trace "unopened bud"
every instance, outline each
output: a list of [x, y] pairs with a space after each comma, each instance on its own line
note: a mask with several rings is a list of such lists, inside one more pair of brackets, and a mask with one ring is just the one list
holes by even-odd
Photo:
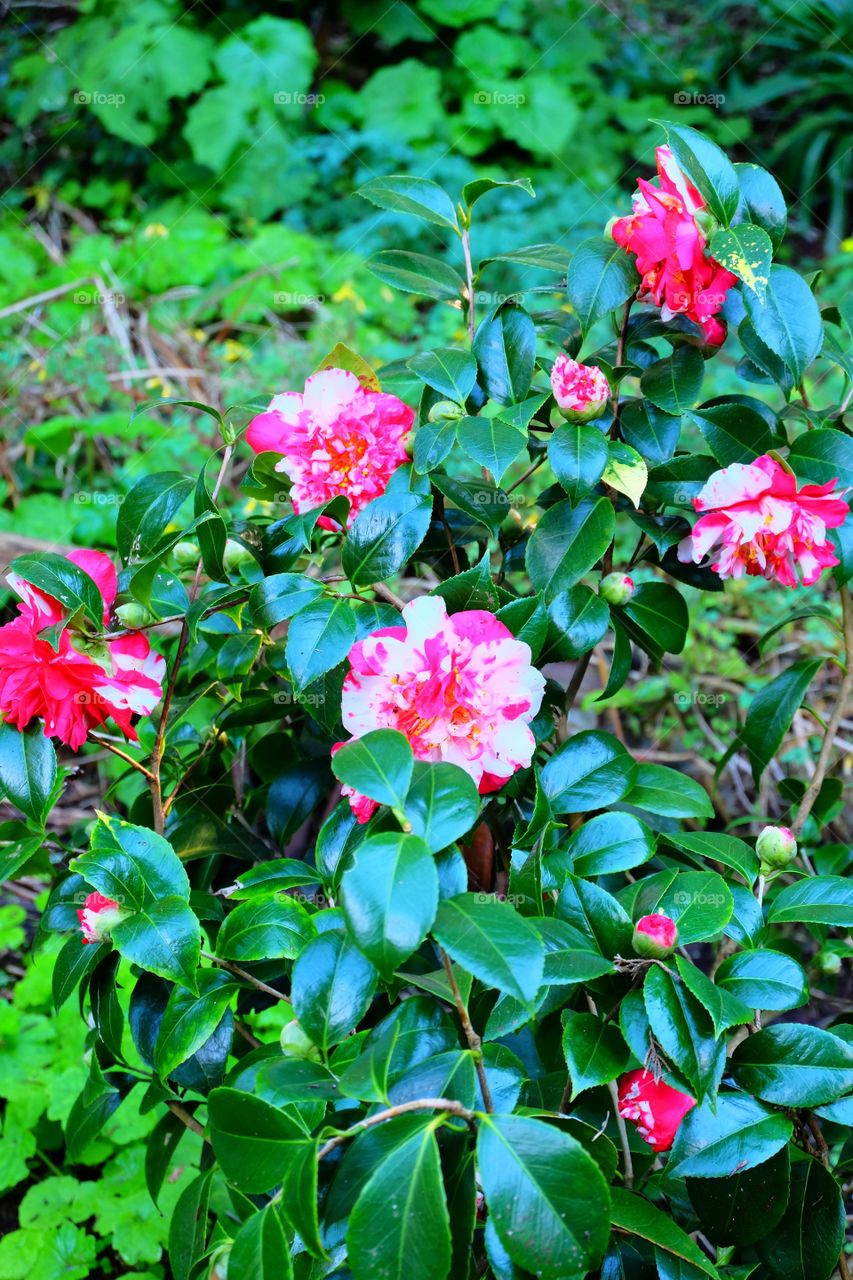
[[602, 577], [599, 588], [599, 594], [608, 604], [616, 606], [627, 604], [634, 592], [634, 582], [630, 576], [615, 572]]
[[832, 950], [822, 949], [815, 957], [815, 964], [817, 968], [822, 974], [834, 977], [840, 973], [842, 965], [842, 956], [837, 952]]
[[501, 524], [501, 532], [505, 542], [511, 544], [520, 540], [524, 532], [524, 524], [523, 519], [519, 511], [515, 508], [511, 508]]
[[142, 603], [132, 601], [119, 606], [115, 611], [116, 619], [127, 629], [139, 628], [147, 625], [154, 620], [154, 616]]
[[791, 864], [797, 853], [797, 841], [790, 829], [768, 825], [761, 831], [756, 842], [756, 852], [759, 858], [761, 875], [766, 875], [785, 868]]
[[693, 214], [694, 220], [699, 229], [708, 241], [709, 241], [720, 227], [720, 225], [716, 218], [706, 209], [700, 209]]
[[247, 547], [235, 540], [229, 539], [226, 542], [223, 557], [223, 565], [228, 572], [234, 572], [242, 565], [253, 561], [254, 557]]
[[464, 409], [458, 404], [447, 400], [443, 400], [434, 404], [430, 409], [428, 415], [428, 420], [433, 423], [441, 420], [458, 419], [464, 415]]
[[678, 944], [678, 933], [675, 921], [665, 914], [651, 914], [640, 918], [635, 927], [632, 946], [636, 954], [644, 958], [662, 959], [670, 955]]
[[188, 541], [180, 541], [172, 550], [172, 556], [176, 563], [181, 567], [190, 567], [195, 566], [199, 559], [199, 550], [197, 545]]
[[314, 1061], [322, 1061], [322, 1055], [320, 1049], [306, 1034], [296, 1018], [285, 1025], [280, 1034], [280, 1043], [282, 1052], [285, 1056]]

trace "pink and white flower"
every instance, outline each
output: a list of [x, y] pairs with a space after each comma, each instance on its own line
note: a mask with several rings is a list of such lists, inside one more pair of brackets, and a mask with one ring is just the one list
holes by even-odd
[[[275, 469], [288, 475], [292, 482], [290, 497], [297, 514], [311, 510], [342, 494], [350, 500], [349, 524], [368, 503], [383, 493], [393, 472], [408, 459], [404, 442], [414, 422], [414, 411], [395, 396], [365, 388], [353, 372], [340, 369], [325, 369], [308, 377], [303, 393], [288, 392], [274, 396], [265, 412], [251, 420], [245, 438], [256, 453], [270, 451], [283, 455]], [[331, 529], [337, 527], [328, 517], [320, 517], [319, 525]]]
[[[541, 704], [546, 681], [532, 665], [530, 646], [514, 638], [506, 626], [487, 611], [469, 610], [449, 616], [442, 598], [424, 596], [410, 602], [402, 611], [402, 625], [379, 630], [353, 646], [349, 655], [350, 669], [343, 684], [342, 722], [354, 739], [380, 727], [398, 730], [406, 736], [417, 760], [450, 762], [468, 771], [482, 795], [500, 788], [518, 769], [529, 766], [536, 746], [529, 726]], [[376, 808], [375, 803], [344, 788], [359, 822], [366, 822]]]
[[618, 1091], [619, 1114], [625, 1119], [634, 1123], [640, 1136], [657, 1151], [668, 1151], [672, 1146], [679, 1126], [684, 1117], [696, 1104], [696, 1100], [691, 1096], [656, 1079], [653, 1074], [645, 1070], [640, 1069], [627, 1073], [620, 1081]]
[[[161, 698], [165, 662], [142, 633], [134, 633], [109, 641], [93, 641], [67, 627], [55, 647], [39, 634], [62, 620], [65, 611], [60, 603], [13, 572], [6, 580], [21, 598], [18, 618], [0, 628], [0, 711], [5, 721], [22, 730], [34, 719], [43, 718], [46, 736], [55, 736], [76, 751], [82, 746], [89, 732], [111, 717], [129, 740], [138, 738], [131, 720], [134, 715], [150, 715]], [[106, 625], [117, 591], [116, 571], [109, 557], [99, 551], [72, 551], [67, 558], [95, 580], [104, 601], [103, 619]]]
[[125, 913], [117, 902], [97, 892], [93, 892], [86, 897], [83, 908], [76, 912], [82, 931], [84, 944], [96, 944], [104, 941], [109, 932], [123, 917]]
[[598, 366], [580, 364], [561, 352], [556, 358], [551, 373], [551, 384], [556, 403], [563, 416], [569, 421], [582, 422], [598, 416], [604, 408], [610, 395], [610, 388], [606, 377]]
[[696, 216], [705, 209], [704, 199], [681, 170], [669, 148], [662, 145], [655, 152], [660, 186], [643, 179], [638, 180], [639, 193], [634, 197], [632, 215], [616, 219], [611, 228], [612, 238], [627, 251], [636, 254], [636, 267], [643, 277], [638, 296], [650, 298], [660, 309], [665, 321], [681, 313], [704, 328], [706, 345], [717, 346], [726, 338], [725, 328], [718, 320], [712, 325], [707, 324], [722, 308], [727, 292], [737, 281], [737, 277], [723, 267], [706, 252], [706, 237]]
[[702, 514], [689, 536], [679, 544], [678, 556], [681, 561], [699, 563], [711, 554], [711, 568], [723, 578], [741, 578], [746, 575], [762, 576], [793, 588], [800, 584], [813, 586], [824, 569], [839, 563], [826, 530], [840, 526], [850, 513], [847, 502], [834, 489], [836, 480], [820, 485], [807, 484], [798, 490], [796, 478], [771, 456], [763, 454], [750, 464], [733, 464], [712, 474], [693, 503], [696, 510]]
[[678, 944], [678, 931], [675, 921], [670, 917], [661, 913], [653, 913], [641, 917], [635, 925], [633, 940], [633, 949], [638, 956], [662, 959], [669, 955]]

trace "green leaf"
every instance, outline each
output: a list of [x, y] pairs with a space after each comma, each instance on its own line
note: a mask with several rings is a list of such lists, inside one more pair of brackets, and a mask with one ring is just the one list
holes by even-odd
[[521, 306], [504, 304], [484, 319], [478, 327], [474, 337], [473, 350], [478, 362], [483, 390], [489, 398], [505, 405], [521, 401], [527, 396], [533, 374], [536, 351], [536, 335], [534, 323], [530, 315]]
[[407, 361], [407, 367], [427, 385], [463, 407], [476, 383], [477, 373], [477, 363], [472, 354], [465, 350], [454, 348], [440, 348], [435, 350], [423, 352]]
[[318, 372], [327, 369], [341, 369], [355, 373], [363, 387], [369, 390], [380, 391], [381, 385], [378, 376], [370, 365], [361, 356], [341, 342], [335, 344], [325, 357], [321, 360], [314, 372]]
[[713, 981], [693, 963], [679, 955], [675, 957], [677, 970], [684, 984], [711, 1017], [715, 1034], [718, 1038], [731, 1026], [742, 1025], [753, 1020], [753, 1009], [746, 1005], [725, 989]]
[[417, 761], [414, 765], [411, 784], [405, 801], [404, 810], [414, 835], [424, 840], [431, 853], [438, 853], [472, 829], [480, 812], [480, 798], [471, 776], [459, 766], [445, 762], [432, 763]]
[[732, 916], [734, 905], [730, 888], [720, 875], [711, 871], [689, 871], [677, 874], [669, 884], [656, 905], [656, 909], [671, 916], [678, 924], [679, 938], [682, 945], [689, 945], [695, 942], [712, 940], [721, 932]]
[[430, 223], [458, 231], [456, 211], [449, 195], [436, 183], [426, 178], [403, 175], [391, 175], [372, 179], [357, 190], [358, 194], [378, 207], [412, 215]]
[[194, 481], [175, 472], [162, 472], [145, 476], [135, 484], [119, 508], [116, 523], [116, 544], [122, 560], [126, 563], [137, 564], [149, 558], [156, 550], [161, 538], [194, 487]]
[[295, 690], [300, 694], [315, 680], [332, 669], [345, 659], [356, 639], [356, 618], [351, 606], [345, 599], [319, 599], [304, 608], [293, 618], [289, 626], [285, 650], [285, 656]]
[[812, 1107], [833, 1101], [853, 1088], [853, 1047], [831, 1033], [810, 1025], [790, 1024], [775, 1024], [751, 1036], [737, 1047], [730, 1062], [734, 1078], [741, 1087], [765, 1101], [789, 1107]]
[[296, 573], [280, 573], [269, 576], [252, 588], [249, 600], [249, 612], [255, 625], [267, 631], [288, 619], [322, 595], [324, 589], [321, 583]]
[[636, 399], [626, 401], [620, 405], [619, 416], [621, 434], [627, 443], [632, 446], [651, 464], [659, 464], [671, 459], [678, 444], [682, 421], [678, 415], [669, 414], [659, 409], [650, 400]]
[[92, 971], [107, 949], [103, 944], [85, 943], [79, 931], [67, 939], [57, 957], [53, 968], [52, 979], [52, 994], [54, 1007], [57, 1012], [77, 987], [83, 977]]
[[670, 414], [683, 414], [695, 404], [699, 397], [704, 375], [704, 360], [701, 353], [697, 348], [688, 345], [680, 347], [670, 356], [657, 360], [646, 368], [641, 377], [640, 385], [642, 393], [658, 408]]
[[530, 923], [509, 905], [485, 894], [465, 893], [444, 901], [439, 906], [432, 932], [440, 944], [453, 960], [488, 985], [495, 986], [527, 1004], [533, 1001], [543, 980], [544, 953], [542, 942]]
[[608, 1083], [623, 1073], [628, 1065], [630, 1053], [617, 1027], [589, 1013], [575, 1013], [567, 1010], [563, 1012], [563, 1049], [572, 1083], [572, 1099], [589, 1088]]
[[559, 593], [575, 585], [600, 559], [613, 539], [615, 520], [613, 505], [606, 497], [583, 499], [574, 507], [569, 501], [560, 501], [546, 511], [529, 539], [526, 552], [526, 567], [534, 587], [549, 601]]
[[640, 277], [630, 256], [610, 239], [603, 236], [595, 236], [583, 241], [576, 250], [569, 265], [567, 287], [569, 299], [581, 325], [582, 332], [586, 335], [598, 319], [624, 304], [636, 291], [640, 283]]
[[197, 989], [197, 973], [200, 955], [200, 931], [198, 919], [182, 897], [170, 896], [148, 904], [112, 928], [111, 939], [124, 958], [138, 964], [146, 971], [186, 986], [194, 993]]
[[635, 508], [639, 508], [640, 500], [645, 489], [648, 477], [648, 469], [645, 461], [639, 453], [629, 445], [611, 440], [608, 446], [608, 460], [602, 476], [603, 483], [630, 498]]
[[404, 805], [413, 774], [414, 758], [412, 749], [404, 734], [392, 729], [377, 729], [348, 742], [335, 753], [332, 759], [332, 769], [338, 779], [358, 792], [380, 803], [399, 809]]
[[670, 1215], [653, 1206], [648, 1200], [634, 1193], [617, 1188], [611, 1188], [612, 1205], [611, 1220], [614, 1226], [620, 1230], [647, 1240], [656, 1246], [696, 1267], [714, 1280], [719, 1280], [719, 1274], [703, 1252], [673, 1219]]
[[720, 966], [716, 978], [718, 985], [752, 1008], [762, 1010], [784, 1011], [802, 1006], [808, 1000], [808, 986], [806, 974], [798, 963], [786, 954], [763, 948], [755, 951], [746, 951], [726, 958]]
[[766, 453], [773, 443], [770, 430], [763, 416], [749, 406], [733, 403], [704, 406], [686, 413], [684, 420], [697, 426], [704, 436], [713, 455], [722, 467], [737, 463], [751, 463], [757, 457]]
[[161, 1189], [173, 1157], [182, 1138], [188, 1131], [183, 1122], [170, 1111], [165, 1111], [154, 1127], [146, 1137], [145, 1160], [145, 1176], [146, 1186], [153, 1202], [157, 1205]]
[[81, 1093], [76, 1099], [65, 1123], [65, 1140], [68, 1159], [75, 1164], [79, 1161], [92, 1141], [98, 1136], [109, 1119], [122, 1102], [121, 1094], [107, 1084], [97, 1064], [93, 1063], [90, 1074]]
[[566, 246], [548, 243], [541, 243], [522, 247], [481, 260], [479, 267], [481, 271], [491, 262], [510, 262], [565, 274], [571, 256], [570, 251]]
[[775, 250], [779, 248], [786, 230], [787, 216], [785, 201], [778, 183], [768, 171], [754, 164], [737, 162], [734, 167], [738, 177], [742, 200], [749, 222], [762, 228], [768, 235]]
[[737, 171], [719, 146], [692, 127], [679, 125], [669, 121], [659, 121], [667, 134], [667, 140], [677, 162], [705, 200], [714, 217], [725, 226], [729, 225], [738, 208], [740, 193]]
[[98, 812], [98, 819], [91, 834], [89, 851], [71, 862], [71, 869], [78, 872], [97, 890], [127, 909], [135, 909], [155, 905], [166, 897], [176, 896], [186, 901], [189, 894], [189, 881], [182, 863], [167, 840], [146, 827], [127, 823], [116, 817]]
[[270, 1204], [247, 1219], [238, 1229], [228, 1256], [228, 1274], [232, 1280], [290, 1280], [293, 1274], [289, 1246], [276, 1211], [276, 1206]]
[[169, 1227], [168, 1255], [170, 1264], [175, 1280], [189, 1280], [194, 1265], [203, 1253], [207, 1236], [208, 1210], [211, 1182], [214, 1170], [208, 1169], [185, 1186], [176, 1203]]
[[846, 1226], [845, 1210], [839, 1186], [832, 1174], [813, 1157], [792, 1163], [788, 1207], [780, 1223], [757, 1243], [756, 1249], [762, 1263], [772, 1280], [828, 1280], [833, 1275], [845, 1240]]
[[435, 422], [424, 421], [418, 428], [414, 438], [413, 458], [415, 469], [419, 474], [425, 475], [440, 465], [451, 452], [456, 438], [458, 419], [440, 419]]
[[516, 188], [521, 190], [531, 197], [536, 197], [529, 178], [523, 177], [515, 180], [499, 180], [488, 178], [476, 179], [464, 185], [462, 189], [462, 197], [469, 210], [484, 195], [494, 190], [504, 188]]
[[737, 1171], [726, 1177], [688, 1177], [686, 1181], [687, 1192], [704, 1231], [718, 1246], [736, 1244], [749, 1245], [771, 1232], [786, 1211], [790, 1188], [790, 1158], [788, 1148], [784, 1147], [766, 1161], [752, 1168]]
[[342, 552], [343, 571], [354, 585], [370, 585], [390, 579], [403, 568], [426, 536], [432, 517], [432, 501], [429, 496], [413, 493], [386, 493], [370, 502], [358, 515], [349, 530]]
[[603, 808], [623, 798], [630, 790], [637, 775], [637, 765], [618, 739], [609, 734], [595, 730], [587, 730], [576, 734], [550, 757], [541, 774], [541, 786], [555, 813], [570, 813]]
[[821, 483], [837, 479], [839, 487], [846, 488], [853, 486], [853, 440], [844, 432], [831, 428], [824, 428], [807, 432], [794, 441], [788, 457], [789, 462], [799, 478]]
[[[93, 971], [89, 984], [89, 997], [92, 1016], [101, 1043], [119, 1060], [123, 1059], [122, 1044], [124, 1025], [124, 1016], [116, 987], [116, 975], [121, 959], [118, 951], [112, 951], [103, 957]], [[93, 944], [87, 944], [87, 950], [93, 949]]]
[[304, 1129], [289, 1114], [259, 1098], [236, 1088], [215, 1088], [208, 1097], [210, 1139], [216, 1157], [227, 1180], [246, 1195], [265, 1193], [281, 1183], [287, 1166], [306, 1142]]
[[630, 919], [621, 904], [615, 897], [599, 886], [574, 875], [568, 875], [556, 903], [556, 913], [559, 918], [588, 938], [592, 945], [607, 957], [626, 952], [630, 946], [633, 929]]
[[781, 889], [768, 909], [768, 923], [775, 924], [802, 922], [840, 928], [853, 928], [853, 881], [839, 876], [821, 876], [805, 879]]
[[457, 422], [457, 437], [460, 445], [475, 461], [488, 470], [499, 485], [508, 468], [519, 456], [527, 445], [527, 434], [499, 418], [463, 417]]
[[347, 1230], [348, 1256], [355, 1280], [431, 1280], [448, 1274], [451, 1257], [450, 1220], [446, 1202], [434, 1124], [418, 1130], [386, 1156], [372, 1174], [355, 1203]]
[[313, 919], [299, 902], [285, 894], [274, 894], [254, 898], [239, 905], [227, 915], [219, 931], [216, 942], [217, 953], [221, 958], [242, 962], [281, 958], [294, 959], [305, 945], [317, 933]]
[[39, 826], [43, 826], [54, 799], [57, 779], [57, 765], [55, 749], [38, 721], [22, 731], [4, 722], [0, 722], [0, 792], [26, 816]]
[[492, 483], [482, 480], [469, 480], [461, 481], [437, 471], [430, 478], [432, 485], [454, 505], [464, 512], [475, 523], [486, 528], [496, 537], [501, 525], [507, 514], [509, 500], [506, 494], [496, 488]]
[[661, 1049], [693, 1088], [699, 1101], [707, 1094], [715, 1095], [725, 1064], [725, 1044], [715, 1038], [708, 1015], [693, 995], [664, 968], [655, 965], [647, 972], [643, 989], [646, 1011], [652, 1031]]
[[677, 589], [668, 583], [660, 582], [649, 582], [639, 584], [629, 600], [619, 611], [619, 619], [628, 635], [653, 657], [661, 659], [665, 653], [681, 653], [685, 645], [689, 626], [689, 617], [686, 602]]
[[506, 1251], [515, 1263], [545, 1280], [585, 1275], [600, 1262], [608, 1241], [610, 1200], [607, 1185], [595, 1161], [574, 1138], [539, 1120], [522, 1116], [490, 1115], [481, 1118], [477, 1146], [478, 1168], [491, 1220]]
[[713, 816], [714, 810], [706, 791], [699, 783], [687, 775], [667, 766], [640, 762], [637, 769], [636, 781], [626, 798], [627, 802], [656, 815], [679, 818], [700, 818]]
[[454, 301], [464, 296], [466, 288], [464, 280], [453, 268], [435, 257], [399, 250], [383, 250], [369, 259], [366, 265], [379, 279], [403, 292], [429, 297], [439, 300]]
[[746, 223], [741, 223], [729, 229], [720, 229], [712, 236], [709, 248], [711, 256], [724, 267], [735, 275], [763, 301], [768, 283], [773, 250], [773, 246], [769, 236], [762, 228]]
[[547, 644], [541, 658], [542, 662], [574, 660], [593, 648], [605, 636], [610, 620], [610, 613], [607, 603], [584, 584], [579, 584], [557, 595], [548, 606], [549, 627]]
[[772, 1111], [746, 1094], [721, 1094], [714, 1103], [707, 1100], [689, 1111], [679, 1126], [667, 1166], [667, 1177], [727, 1178], [763, 1163], [789, 1143], [793, 1130], [792, 1121], [780, 1112]]
[[810, 288], [802, 277], [789, 267], [774, 264], [771, 268], [766, 294], [763, 299], [749, 289], [744, 291], [744, 302], [747, 314], [757, 336], [771, 352], [779, 356], [797, 384], [801, 382], [810, 364], [820, 352], [823, 336], [823, 328], [819, 308]]
[[438, 878], [432, 854], [424, 841], [415, 835], [388, 833], [370, 837], [357, 848], [354, 862], [344, 874], [341, 885], [342, 905], [348, 928], [356, 944], [386, 980], [421, 945], [433, 923], [438, 905]]
[[548, 445], [548, 460], [561, 485], [574, 505], [595, 487], [601, 479], [609, 457], [607, 437], [591, 425], [576, 423], [564, 423], [551, 435]]
[[648, 861], [653, 855], [655, 848], [655, 838], [651, 830], [634, 815], [620, 812], [601, 813], [588, 820], [571, 837], [566, 852], [572, 860], [573, 870], [578, 876], [587, 877], [609, 874], [634, 868]]
[[756, 785], [787, 734], [809, 686], [823, 663], [823, 658], [803, 658], [795, 662], [786, 670], [761, 689], [750, 704], [741, 736], [747, 750]]
[[297, 1017], [312, 1040], [325, 1051], [348, 1036], [368, 1010], [374, 994], [377, 976], [375, 968], [347, 938], [342, 931], [335, 930], [320, 934], [303, 949], [293, 966], [291, 1001]]
[[741, 839], [724, 833], [708, 832], [672, 833], [668, 832], [665, 836], [667, 843], [694, 855], [704, 863], [708, 861], [715, 861], [738, 871], [750, 886], [754, 885], [758, 874], [758, 858], [753, 848]]
[[178, 985], [173, 988], [162, 1020], [154, 1053], [154, 1064], [159, 1076], [164, 1080], [183, 1062], [201, 1048], [217, 1028], [238, 988], [231, 977], [221, 970], [206, 969], [198, 972], [198, 995]]

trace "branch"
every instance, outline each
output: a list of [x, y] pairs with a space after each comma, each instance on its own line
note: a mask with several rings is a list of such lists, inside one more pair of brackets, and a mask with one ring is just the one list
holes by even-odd
[[366, 1118], [349, 1129], [329, 1140], [318, 1152], [318, 1160], [322, 1159], [338, 1146], [367, 1128], [411, 1111], [424, 1109], [441, 1110], [457, 1116], [472, 1124], [476, 1113], [454, 1100], [438, 1097], [412, 1100], [398, 1104]]
[[180, 1104], [174, 1101], [168, 1101], [167, 1105], [169, 1109], [188, 1129], [209, 1141], [205, 1136], [205, 1131], [203, 1126]]
[[473, 269], [470, 248], [470, 235], [469, 228], [465, 227], [461, 233], [461, 239], [465, 264], [468, 297], [467, 320], [470, 340], [473, 342], [475, 331], [474, 288]]
[[494, 1109], [482, 1055], [482, 1041], [471, 1023], [468, 1011], [455, 978], [451, 960], [443, 948], [439, 947], [442, 961], [466, 1038], [472, 1052], [486, 1111], [491, 1113]]
[[794, 836], [798, 837], [818, 797], [828, 768], [835, 737], [853, 692], [853, 603], [848, 585], [841, 585], [840, 592], [843, 614], [843, 626], [845, 653], [845, 670], [835, 708], [829, 718], [814, 774], [805, 792], [797, 814], [791, 826]]
[[200, 955], [204, 958], [238, 976], [242, 978], [258, 989], [280, 1001], [288, 1002], [288, 997], [267, 984], [236, 964], [222, 959], [201, 949]]

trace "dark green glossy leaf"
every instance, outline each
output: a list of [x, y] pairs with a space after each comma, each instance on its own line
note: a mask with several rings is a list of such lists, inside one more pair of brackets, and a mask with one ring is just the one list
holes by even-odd
[[325, 1050], [344, 1039], [355, 1027], [370, 1006], [376, 986], [377, 974], [375, 968], [347, 938], [343, 932], [335, 930], [318, 935], [302, 951], [294, 964], [291, 997], [294, 1011], [310, 1038]]
[[804, 658], [798, 660], [759, 691], [750, 704], [741, 737], [747, 748], [751, 766], [756, 785], [776, 752], [780, 747], [811, 682], [823, 663], [823, 658]]
[[845, 1210], [839, 1186], [832, 1174], [813, 1157], [792, 1163], [790, 1178], [790, 1194], [785, 1215], [772, 1231], [757, 1243], [757, 1253], [772, 1280], [828, 1280], [834, 1272], [845, 1239], [846, 1225]]
[[444, 762], [432, 763], [416, 761], [413, 768], [411, 784], [405, 801], [404, 810], [414, 835], [423, 838], [431, 853], [437, 853], [471, 830], [479, 814], [480, 799], [476, 786], [468, 773], [459, 766]]
[[344, 873], [341, 885], [342, 903], [348, 928], [358, 947], [386, 979], [420, 946], [432, 925], [438, 905], [438, 878], [433, 857], [426, 843], [415, 835], [388, 833], [370, 837], [358, 847], [353, 865]]
[[584, 498], [575, 507], [568, 501], [558, 502], [546, 511], [529, 540], [526, 553], [526, 567], [534, 587], [543, 593], [546, 601], [573, 586], [596, 564], [612, 541], [615, 524], [613, 505], [607, 498]]
[[713, 1104], [709, 1099], [691, 1109], [679, 1125], [667, 1166], [667, 1177], [726, 1178], [761, 1164], [785, 1146], [792, 1136], [793, 1126], [791, 1119], [780, 1112], [771, 1110], [747, 1094], [721, 1093]]
[[602, 808], [623, 798], [631, 789], [637, 774], [637, 765], [617, 738], [594, 729], [577, 733], [551, 756], [541, 774], [541, 786], [555, 813], [569, 813]]
[[311, 683], [343, 661], [355, 641], [356, 633], [355, 614], [346, 600], [322, 598], [300, 610], [289, 625], [285, 653], [294, 687], [301, 694]]
[[704, 362], [701, 352], [693, 346], [681, 346], [670, 356], [657, 360], [643, 372], [640, 385], [642, 393], [658, 408], [670, 414], [682, 414], [693, 406], [699, 398], [704, 374]]
[[456, 212], [451, 198], [443, 188], [430, 179], [408, 175], [389, 175], [384, 177], [375, 177], [360, 187], [356, 193], [378, 207], [412, 215], [425, 221], [458, 231]]
[[626, 302], [637, 291], [640, 281], [633, 259], [612, 240], [604, 236], [595, 236], [583, 241], [576, 250], [569, 265], [567, 280], [568, 295], [581, 326], [585, 335], [596, 321]]
[[572, 503], [576, 504], [597, 485], [601, 478], [609, 456], [606, 436], [591, 425], [575, 423], [564, 423], [551, 435], [548, 445], [548, 459], [556, 476]]
[[420, 545], [428, 531], [432, 516], [432, 502], [429, 497], [416, 493], [396, 494], [386, 493], [368, 504], [358, 515], [350, 529], [343, 547], [342, 562], [344, 572], [354, 585], [369, 585], [387, 580], [402, 569]]
[[435, 937], [451, 958], [484, 982], [510, 994], [528, 1005], [535, 997], [542, 981], [544, 958], [542, 942], [528, 921], [507, 904], [484, 894], [466, 893], [442, 902], [439, 907], [433, 928]]
[[536, 334], [533, 319], [521, 306], [503, 305], [481, 322], [474, 337], [473, 350], [479, 366], [481, 385], [489, 398], [503, 404], [511, 404], [522, 400], [527, 396], [533, 374], [536, 351]]
[[412, 777], [414, 762], [412, 749], [405, 735], [395, 730], [377, 729], [347, 743], [333, 756], [332, 768], [339, 780], [379, 803], [398, 808], [403, 807]]

